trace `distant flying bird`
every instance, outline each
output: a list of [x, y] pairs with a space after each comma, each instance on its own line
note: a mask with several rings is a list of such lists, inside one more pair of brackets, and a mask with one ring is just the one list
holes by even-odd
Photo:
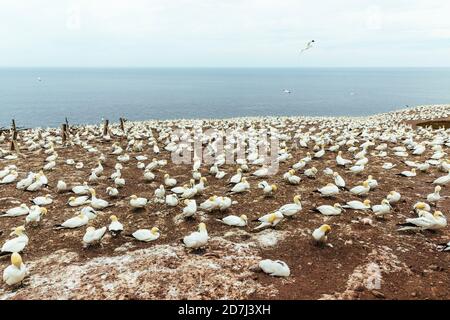
[[42, 81], [41, 77], [37, 77], [37, 79], [40, 83]]
[[313, 43], [315, 43], [315, 40], [311, 40], [311, 41], [307, 43], [306, 47], [301, 50], [300, 53], [300, 54], [306, 51], [307, 50], [308, 50], [313, 47]]
[[283, 92], [287, 94], [290, 94], [292, 92], [290, 90], [286, 89], [284, 89]]

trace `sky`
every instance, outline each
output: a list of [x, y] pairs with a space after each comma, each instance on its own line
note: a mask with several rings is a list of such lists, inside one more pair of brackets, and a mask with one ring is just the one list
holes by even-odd
[[[450, 67], [450, 1], [444, 0], [206, 0], [0, 0], [0, 66], [5, 67], [445, 67]], [[314, 47], [300, 55], [300, 51], [312, 38], [316, 41]]]

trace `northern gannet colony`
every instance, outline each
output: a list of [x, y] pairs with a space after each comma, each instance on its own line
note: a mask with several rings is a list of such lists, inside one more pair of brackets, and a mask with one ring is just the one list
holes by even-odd
[[[448, 299], [450, 295], [450, 234], [447, 222], [450, 205], [450, 105], [424, 106], [366, 117], [275, 117], [127, 122], [93, 125], [65, 125], [60, 128], [3, 130], [0, 136], [0, 228], [2, 281], [0, 295], [2, 299], [292, 299]], [[277, 154], [260, 152], [264, 146]], [[422, 125], [438, 119], [440, 125]], [[191, 160], [179, 163], [173, 159]]]

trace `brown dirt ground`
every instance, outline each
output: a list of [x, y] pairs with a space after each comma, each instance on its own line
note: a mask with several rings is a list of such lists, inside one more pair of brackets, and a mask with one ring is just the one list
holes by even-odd
[[[156, 171], [157, 179], [150, 183], [143, 182], [143, 172], [136, 168], [136, 154], [145, 154], [152, 158], [152, 151], [146, 148], [142, 153], [129, 152], [131, 159], [121, 174], [127, 181], [118, 198], [110, 199], [104, 191], [111, 183], [109, 178], [116, 162], [115, 156], [107, 156], [103, 178], [94, 186], [100, 198], [109, 200], [116, 205], [106, 209], [92, 223], [97, 227], [108, 225], [110, 214], [115, 214], [124, 225], [126, 234], [140, 228], [160, 227], [162, 237], [153, 243], [141, 243], [126, 237], [106, 238], [102, 247], [83, 249], [81, 240], [86, 228], [74, 230], [53, 230], [52, 226], [73, 216], [77, 210], [65, 205], [71, 193], [55, 194], [56, 183], [60, 178], [72, 186], [86, 181], [97, 159], [89, 155], [79, 146], [68, 148], [57, 147], [58, 159], [56, 169], [46, 173], [49, 180], [49, 188], [33, 193], [18, 191], [13, 184], [0, 186], [0, 210], [5, 210], [40, 195], [50, 193], [56, 196], [41, 224], [36, 227], [26, 227], [30, 241], [22, 255], [25, 263], [31, 265], [28, 285], [18, 289], [10, 289], [2, 282], [0, 289], [0, 297], [14, 299], [66, 298], [71, 299], [121, 298], [166, 299], [172, 298], [307, 299], [450, 299], [450, 254], [437, 252], [435, 244], [450, 241], [449, 228], [436, 232], [398, 233], [396, 224], [416, 215], [411, 212], [412, 205], [434, 190], [431, 181], [443, 173], [434, 168], [425, 174], [420, 172], [416, 178], [400, 178], [394, 174], [408, 168], [400, 158], [391, 154], [386, 158], [371, 157], [366, 172], [378, 180], [379, 187], [368, 195], [373, 204], [378, 204], [393, 188], [402, 194], [402, 200], [386, 219], [378, 220], [372, 217], [373, 225], [364, 224], [359, 220], [372, 214], [348, 210], [340, 216], [325, 217], [309, 210], [320, 204], [332, 204], [358, 198], [345, 191], [333, 199], [323, 199], [312, 190], [333, 181], [321, 172], [326, 166], [335, 169], [335, 153], [327, 151], [323, 159], [311, 161], [320, 172], [315, 180], [303, 176], [300, 186], [292, 186], [283, 181], [280, 174], [266, 179], [270, 183], [276, 183], [279, 189], [273, 198], [264, 198], [256, 185], [259, 180], [253, 177], [248, 179], [252, 187], [250, 192], [231, 196], [237, 202], [227, 212], [206, 214], [208, 231], [213, 240], [203, 254], [189, 253], [178, 244], [181, 238], [194, 230], [200, 221], [199, 217], [176, 225], [172, 218], [181, 212], [181, 205], [171, 208], [155, 203], [148, 205], [145, 210], [133, 213], [128, 205], [128, 197], [132, 194], [153, 198], [153, 192], [162, 182], [164, 173], [168, 172], [180, 182], [187, 182], [190, 178], [190, 166], [171, 164], [169, 152], [162, 150], [158, 158], [168, 159], [168, 165]], [[282, 235], [274, 246], [262, 246], [253, 241], [256, 222], [250, 222], [245, 231], [225, 236], [232, 229], [215, 220], [229, 214], [246, 214], [250, 221], [289, 202], [295, 194], [302, 194], [303, 211], [293, 218], [287, 218], [275, 228], [275, 234]], [[98, 259], [119, 256], [130, 270], [148, 269], [154, 265], [153, 276], [145, 274], [133, 285], [128, 278], [121, 287], [113, 290], [106, 285], [95, 287], [95, 283], [106, 277], [113, 283], [119, 282], [121, 272], [130, 276], [127, 271]], [[30, 170], [37, 171], [41, 169], [46, 155], [40, 152], [32, 153], [24, 151], [19, 159], [12, 161], [0, 160], [0, 168], [14, 163], [20, 169], [20, 179]], [[285, 279], [271, 277], [261, 272], [252, 271], [259, 260], [265, 258], [285, 260], [291, 270], [291, 276]], [[208, 167], [201, 167], [202, 175], [208, 178], [208, 189], [196, 199], [198, 204], [213, 194], [222, 195], [228, 190], [227, 179], [235, 170], [234, 166], [224, 165], [223, 169], [229, 173], [225, 179], [218, 180], [208, 174]], [[320, 248], [311, 243], [310, 232], [325, 222], [333, 226], [328, 241], [333, 245]], [[381, 289], [370, 290], [365, 287], [368, 266], [375, 264], [382, 272]], [[83, 272], [77, 269], [69, 269], [73, 265], [81, 267], [91, 262], [95, 263], [80, 280], [76, 289], [65, 282], [64, 272]], [[9, 239], [9, 230], [23, 223], [24, 217], [0, 219], [0, 243]], [[204, 275], [210, 282], [196, 288], [203, 271], [190, 264], [190, 259], [201, 265], [205, 263], [218, 264], [218, 269]], [[307, 154], [310, 149], [293, 150], [293, 158], [280, 166], [280, 173], [286, 172], [291, 165]], [[354, 175], [337, 168], [350, 187], [364, 180], [367, 176]], [[441, 194], [447, 197], [439, 202], [438, 208], [447, 214], [450, 203], [448, 187], [444, 187]], [[84, 161], [85, 167], [79, 171], [63, 162], [68, 158]], [[110, 150], [110, 143], [99, 142], [95, 144], [106, 156]], [[398, 166], [390, 171], [381, 170], [381, 165], [389, 160]], [[159, 262], [140, 261], [138, 256], [149, 257], [163, 249], [162, 254], [152, 257]], [[167, 258], [166, 245], [176, 252], [177, 259]], [[2, 271], [9, 263], [9, 258], [1, 258], [0, 265]], [[137, 265], [126, 264], [126, 256], [133, 256]], [[429, 148], [426, 153], [414, 160], [425, 159], [431, 155]], [[241, 243], [250, 245], [244, 251], [237, 247]], [[118, 138], [113, 139], [124, 146], [124, 141]], [[223, 237], [228, 239], [227, 245], [223, 245]], [[103, 263], [109, 266], [106, 270], [101, 268]], [[347, 151], [343, 157], [352, 157]], [[152, 288], [143, 285], [152, 282]], [[74, 275], [67, 274], [67, 280]], [[6, 142], [0, 147], [7, 148]]]

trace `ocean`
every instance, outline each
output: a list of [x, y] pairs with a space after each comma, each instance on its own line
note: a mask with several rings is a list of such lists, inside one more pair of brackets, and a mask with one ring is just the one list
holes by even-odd
[[243, 116], [290, 116], [295, 115], [322, 116], [361, 116], [390, 111], [395, 109], [424, 104], [441, 104], [450, 103], [450, 68], [194, 68], [3, 68], [0, 72], [0, 127], [8, 127], [14, 118], [19, 127], [59, 126], [67, 116], [70, 124], [98, 123], [104, 117], [114, 122], [123, 117], [132, 120], [190, 118], [225, 118]]

